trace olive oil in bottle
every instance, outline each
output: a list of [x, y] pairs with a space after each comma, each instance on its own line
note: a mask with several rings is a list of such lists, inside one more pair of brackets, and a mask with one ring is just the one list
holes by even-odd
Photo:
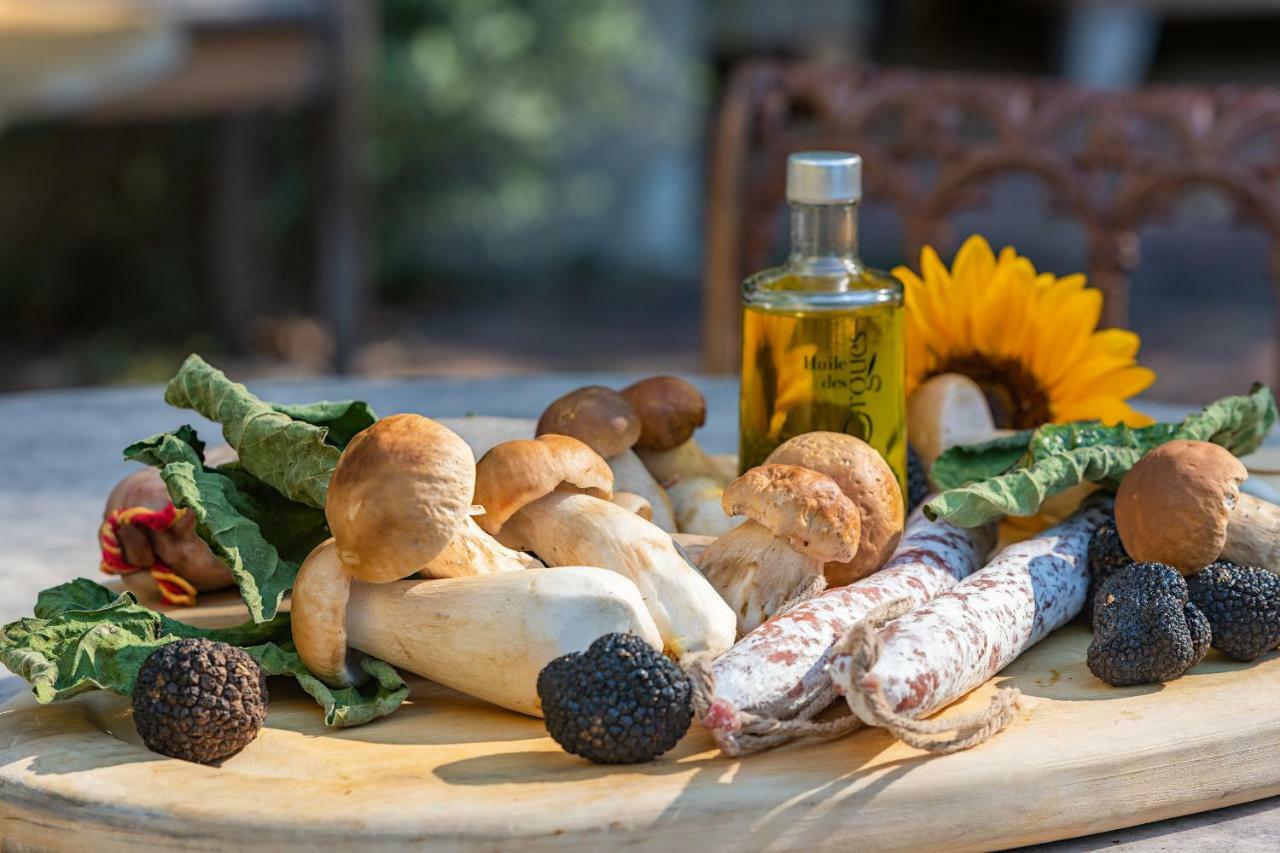
[[885, 456], [906, 493], [906, 443], [903, 287], [893, 276], [866, 268], [857, 256], [857, 207], [861, 197], [861, 159], [857, 155], [834, 152], [807, 152], [790, 155], [787, 172], [787, 196], [790, 209], [791, 253], [784, 265], [752, 274], [742, 285], [743, 318], [740, 414], [740, 466], [743, 471], [760, 464], [776, 446], [795, 435], [818, 430], [842, 432], [860, 437]]

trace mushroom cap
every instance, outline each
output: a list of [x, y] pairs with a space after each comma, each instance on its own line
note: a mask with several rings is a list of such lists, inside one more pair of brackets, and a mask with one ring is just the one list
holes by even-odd
[[325, 512], [340, 557], [355, 578], [370, 582], [387, 582], [409, 576], [424, 567], [448, 545], [468, 517], [475, 479], [474, 458], [469, 447], [460, 437], [438, 423], [416, 414], [399, 414], [383, 418], [354, 437], [338, 461], [328, 488]]
[[316, 547], [303, 562], [292, 588], [290, 603], [292, 637], [300, 658], [310, 671], [323, 681], [334, 686], [350, 686], [359, 680], [350, 661], [350, 651], [347, 644], [346, 612], [350, 593], [351, 575], [339, 556], [334, 539], [330, 538]]
[[580, 439], [606, 460], [634, 447], [641, 434], [641, 421], [631, 404], [618, 392], [603, 386], [587, 386], [571, 392], [552, 402], [543, 413], [537, 424], [536, 435], [558, 434]]
[[1226, 541], [1228, 521], [1239, 499], [1240, 485], [1248, 476], [1245, 466], [1224, 447], [1207, 442], [1174, 439], [1146, 453], [1123, 478], [1116, 495], [1115, 512], [1117, 530], [1127, 553], [1136, 561], [1165, 563], [1185, 575], [1194, 574], [1219, 557]]
[[744, 515], [785, 540], [798, 552], [823, 562], [843, 562], [851, 560], [858, 551], [861, 533], [860, 509], [830, 476], [810, 469], [784, 464], [766, 464], [749, 470], [726, 487], [722, 499], [723, 509], [729, 517]]
[[609, 501], [612, 497], [613, 474], [605, 460], [579, 439], [557, 434], [544, 434], [535, 439], [504, 442], [491, 449], [477, 462], [474, 501], [486, 510], [474, 520], [490, 535], [497, 535], [506, 521], [530, 503], [566, 486]]
[[622, 390], [621, 394], [632, 406], [640, 419], [641, 431], [636, 446], [644, 449], [662, 451], [674, 448], [689, 440], [696, 429], [704, 424], [706, 419], [706, 402], [701, 392], [685, 380], [672, 376], [655, 376], [637, 382]]
[[766, 462], [799, 466], [826, 474], [838, 484], [842, 492], [858, 506], [861, 518], [861, 542], [852, 560], [830, 562], [823, 571], [832, 586], [845, 585], [877, 571], [888, 559], [898, 544], [904, 525], [904, 502], [896, 476], [882, 456], [863, 440], [847, 434], [821, 431], [802, 434], [784, 442], [767, 457]]

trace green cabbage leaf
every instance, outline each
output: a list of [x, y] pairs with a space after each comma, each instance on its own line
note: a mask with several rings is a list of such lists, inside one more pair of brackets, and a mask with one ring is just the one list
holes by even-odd
[[1127, 472], [1148, 450], [1175, 439], [1215, 442], [1240, 457], [1258, 449], [1277, 420], [1276, 402], [1270, 388], [1256, 383], [1248, 394], [1223, 398], [1178, 423], [1158, 423], [1147, 427], [1105, 426], [1096, 422], [1049, 424], [1033, 431], [1019, 432], [977, 445], [953, 448], [941, 455], [929, 473], [932, 481], [942, 492], [925, 504], [924, 511], [931, 518], [944, 520], [962, 527], [976, 527], [1004, 516], [1028, 516], [1037, 513], [1046, 499], [1087, 481], [1113, 490]]
[[267, 676], [290, 676], [323, 708], [326, 725], [343, 727], [364, 724], [392, 712], [408, 697], [408, 686], [391, 665], [362, 655], [358, 665], [371, 678], [361, 687], [331, 688], [306, 669], [292, 644], [288, 614], [281, 613], [268, 622], [251, 622], [224, 628], [198, 628], [139, 605], [131, 593], [116, 593], [88, 579], [81, 578], [40, 592], [33, 616], [0, 627], [0, 663], [31, 683], [36, 701], [46, 703], [63, 700], [93, 689], [107, 689], [129, 697], [141, 665], [158, 647], [183, 637], [201, 637], [240, 646], [258, 662]]
[[183, 427], [176, 431], [152, 436], [125, 449], [126, 458], [157, 467], [175, 506], [190, 510], [195, 516], [197, 534], [208, 544], [213, 554], [228, 567], [253, 620], [261, 622], [273, 618], [283, 597], [291, 587], [304, 556], [329, 535], [323, 511], [288, 500], [232, 465], [228, 470], [206, 468], [198, 450], [203, 445], [192, 428]]
[[364, 403], [330, 403], [277, 407], [263, 401], [195, 354], [189, 356], [165, 389], [165, 401], [176, 407], [191, 409], [221, 425], [224, 438], [237, 453], [242, 468], [288, 498], [316, 508], [323, 508], [328, 484], [342, 450], [329, 436], [346, 440], [373, 421], [373, 413]]

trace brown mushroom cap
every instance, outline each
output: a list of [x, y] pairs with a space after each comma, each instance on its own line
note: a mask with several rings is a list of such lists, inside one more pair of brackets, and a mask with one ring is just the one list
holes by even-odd
[[830, 476], [813, 470], [787, 464], [766, 464], [749, 470], [726, 487], [722, 500], [723, 509], [729, 517], [744, 515], [785, 540], [798, 552], [823, 562], [844, 562], [852, 559], [858, 551], [861, 531], [860, 509]]
[[350, 591], [351, 575], [340, 559], [333, 538], [317, 545], [303, 562], [292, 588], [290, 604], [292, 637], [300, 658], [310, 671], [326, 683], [337, 686], [349, 686], [357, 680], [354, 667], [350, 666], [347, 642], [346, 614]]
[[474, 501], [485, 508], [485, 513], [474, 520], [490, 535], [497, 535], [508, 519], [532, 502], [566, 486], [606, 500], [612, 497], [613, 475], [605, 460], [578, 439], [558, 434], [545, 434], [535, 439], [504, 442], [491, 449], [477, 462]]
[[634, 447], [641, 434], [641, 422], [633, 407], [620, 393], [603, 386], [585, 386], [563, 396], [551, 403], [538, 421], [536, 435], [558, 434], [580, 439], [606, 460]]
[[685, 380], [671, 376], [657, 376], [641, 380], [623, 389], [620, 393], [631, 405], [640, 418], [641, 432], [636, 446], [644, 449], [662, 451], [674, 448], [689, 440], [696, 429], [706, 422], [706, 402], [701, 392]]
[[1249, 476], [1245, 466], [1225, 448], [1209, 442], [1174, 440], [1149, 451], [1125, 475], [1117, 492], [1115, 507], [1117, 531], [1128, 554], [1139, 562], [1160, 562], [1175, 568], [1184, 575], [1194, 574], [1219, 557], [1226, 541], [1228, 521], [1238, 501], [1240, 484]]
[[829, 562], [824, 572], [832, 586], [845, 585], [877, 571], [888, 559], [898, 544], [904, 525], [904, 503], [895, 474], [881, 455], [872, 447], [857, 437], [835, 432], [812, 432], [797, 436], [783, 443], [768, 456], [765, 463], [796, 465], [826, 474], [838, 484], [842, 492], [858, 506], [861, 517], [861, 542], [852, 560]]
[[449, 429], [417, 414], [399, 414], [383, 418], [354, 437], [341, 456], [329, 483], [325, 512], [340, 558], [355, 578], [370, 582], [386, 582], [406, 577], [423, 568], [447, 546], [468, 518], [475, 479], [474, 458], [467, 444]]

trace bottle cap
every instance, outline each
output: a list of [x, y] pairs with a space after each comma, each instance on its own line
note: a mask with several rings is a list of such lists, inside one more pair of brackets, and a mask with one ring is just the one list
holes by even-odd
[[852, 153], [829, 151], [795, 152], [788, 157], [786, 183], [787, 202], [809, 204], [827, 204], [856, 203], [861, 200], [861, 156]]

